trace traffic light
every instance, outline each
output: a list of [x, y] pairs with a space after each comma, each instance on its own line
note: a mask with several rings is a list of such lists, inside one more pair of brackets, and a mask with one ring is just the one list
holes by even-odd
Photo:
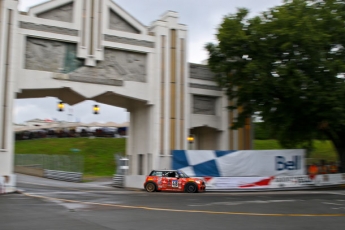
[[63, 110], [64, 112], [64, 103], [61, 101], [59, 102], [57, 108], [58, 106], [58, 111], [62, 112]]
[[95, 114], [99, 114], [99, 111], [100, 109], [98, 105], [94, 105], [93, 109], [94, 113]]

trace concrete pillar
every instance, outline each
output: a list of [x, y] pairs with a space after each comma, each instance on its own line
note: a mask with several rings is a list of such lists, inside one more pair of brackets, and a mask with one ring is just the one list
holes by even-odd
[[[127, 147], [127, 153], [130, 157], [130, 175], [145, 175], [149, 173], [149, 166], [152, 165], [152, 157], [148, 157], [153, 153], [152, 151], [152, 145], [149, 144], [152, 140], [152, 136], [151, 127], [154, 127], [151, 123], [151, 105], [137, 105], [130, 110], [130, 129], [128, 134]], [[151, 162], [148, 161], [151, 160]]]
[[150, 30], [156, 37], [156, 60], [158, 71], [157, 75], [160, 83], [158, 87], [159, 89], [158, 95], [160, 100], [156, 104], [159, 108], [160, 133], [159, 152], [159, 165], [168, 165], [166, 158], [171, 154], [171, 150], [187, 148], [188, 122], [188, 112], [186, 108], [186, 98], [188, 86], [188, 67], [186, 57], [187, 27], [178, 23], [178, 13], [170, 11], [166, 13], [157, 21], [152, 24]]
[[16, 50], [17, 42], [16, 30], [18, 10], [17, 11], [18, 1], [10, 0], [1, 0], [0, 3], [0, 175], [2, 183], [6, 182], [6, 191], [8, 192], [14, 189], [15, 179], [13, 175], [14, 167], [14, 139], [12, 115], [13, 115], [13, 102], [15, 97], [14, 90], [16, 71], [16, 62], [18, 58]]

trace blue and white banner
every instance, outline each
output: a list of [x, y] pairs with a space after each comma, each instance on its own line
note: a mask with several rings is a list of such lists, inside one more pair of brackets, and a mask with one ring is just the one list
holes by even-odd
[[292, 150], [252, 150], [230, 151], [197, 150], [174, 150], [173, 153], [172, 169], [181, 170], [191, 176], [203, 177], [207, 176], [214, 177], [261, 177], [284, 176], [306, 175], [305, 162], [305, 151], [301, 149], [296, 149]]

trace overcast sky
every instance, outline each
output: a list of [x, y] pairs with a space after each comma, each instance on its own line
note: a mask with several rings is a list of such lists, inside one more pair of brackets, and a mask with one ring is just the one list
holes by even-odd
[[[221, 22], [224, 15], [236, 12], [236, 8], [243, 7], [248, 8], [253, 16], [274, 6], [281, 4], [283, 0], [182, 0], [113, 0], [119, 5], [144, 25], [148, 26], [165, 12], [169, 10], [178, 12], [180, 17], [180, 23], [187, 25], [189, 30], [188, 53], [188, 58], [189, 62], [200, 63], [207, 58], [207, 54], [203, 47], [206, 43], [214, 41], [214, 36], [217, 27]], [[129, 115], [124, 109], [100, 104], [101, 111], [99, 115], [92, 114], [92, 107], [95, 103], [91, 101], [85, 101], [71, 107], [66, 106], [65, 112], [58, 112], [56, 108], [58, 98], [44, 98], [42, 99], [18, 99], [15, 101], [14, 114], [14, 122], [19, 123], [23, 123], [28, 120], [36, 118], [45, 119], [52, 119], [87, 122], [106, 122], [110, 121], [119, 122], [124, 122], [129, 120]], [[47, 2], [47, 0], [20, 0], [19, 7], [21, 11], [27, 11], [30, 7], [43, 2]]]

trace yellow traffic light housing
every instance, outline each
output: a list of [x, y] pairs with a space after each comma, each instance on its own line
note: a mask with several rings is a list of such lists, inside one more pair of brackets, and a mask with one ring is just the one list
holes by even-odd
[[195, 136], [191, 135], [190, 136], [189, 135], [187, 139], [189, 143], [193, 143], [194, 141], [194, 137]]
[[98, 105], [94, 105], [93, 109], [94, 113], [95, 114], [99, 114], [100, 109]]
[[58, 111], [62, 112], [63, 110], [64, 112], [64, 106], [65, 106], [63, 102], [61, 101], [59, 102], [57, 108], [58, 106]]

